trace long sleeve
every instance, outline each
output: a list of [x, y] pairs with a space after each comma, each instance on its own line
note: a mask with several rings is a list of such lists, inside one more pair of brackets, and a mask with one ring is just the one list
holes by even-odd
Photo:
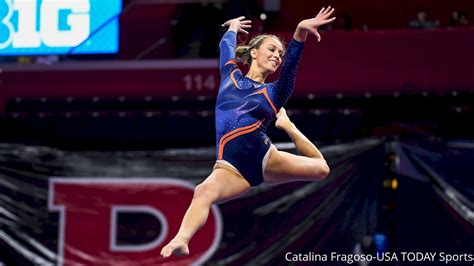
[[290, 97], [294, 89], [297, 68], [300, 62], [301, 57], [304, 47], [304, 43], [292, 39], [288, 47], [284, 61], [280, 72], [279, 77], [272, 87], [273, 91], [273, 95], [275, 95], [275, 103], [278, 109], [284, 106], [284, 105]]
[[227, 63], [231, 60], [235, 60], [236, 38], [236, 33], [233, 31], [227, 31], [223, 36], [221, 41], [219, 45], [220, 49], [220, 59], [219, 68], [222, 74], [222, 72]]

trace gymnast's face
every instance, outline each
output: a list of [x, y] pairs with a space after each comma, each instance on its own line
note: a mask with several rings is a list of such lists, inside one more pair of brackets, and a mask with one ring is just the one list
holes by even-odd
[[283, 51], [283, 46], [281, 42], [277, 39], [273, 37], [267, 37], [261, 44], [258, 48], [251, 50], [252, 64], [257, 64], [257, 67], [265, 73], [274, 73], [282, 63]]

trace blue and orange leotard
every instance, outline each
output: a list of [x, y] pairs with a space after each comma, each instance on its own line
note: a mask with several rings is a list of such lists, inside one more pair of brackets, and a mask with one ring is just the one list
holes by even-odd
[[263, 175], [271, 144], [270, 140], [265, 133], [266, 129], [270, 122], [274, 120], [279, 110], [287, 101], [293, 92], [296, 70], [300, 60], [304, 44], [293, 39], [287, 49], [278, 80], [271, 83], [260, 83], [245, 77], [239, 69], [235, 59], [236, 33], [228, 30], [224, 35], [220, 43], [220, 72], [221, 78], [219, 90], [217, 97], [215, 113], [216, 125], [216, 144], [217, 162], [225, 164], [235, 169], [253, 186], [257, 186], [263, 182]]

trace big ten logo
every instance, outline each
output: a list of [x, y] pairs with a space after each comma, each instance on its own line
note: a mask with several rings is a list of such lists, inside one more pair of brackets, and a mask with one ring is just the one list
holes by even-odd
[[221, 238], [222, 224], [220, 213], [214, 205], [211, 210], [207, 222], [196, 234], [189, 244], [191, 254], [186, 257], [180, 257], [172, 256], [166, 259], [161, 258], [160, 251], [162, 247], [172, 239], [178, 230], [185, 212], [193, 196], [193, 186], [186, 182], [170, 178], [124, 179], [98, 178], [89, 179], [81, 178], [54, 178], [49, 181], [49, 210], [59, 211], [58, 265], [202, 265], [216, 250]]
[[90, 33], [90, 0], [0, 0], [0, 50], [11, 45], [14, 48], [37, 48], [43, 45], [51, 47], [74, 47], [80, 44], [87, 39]]

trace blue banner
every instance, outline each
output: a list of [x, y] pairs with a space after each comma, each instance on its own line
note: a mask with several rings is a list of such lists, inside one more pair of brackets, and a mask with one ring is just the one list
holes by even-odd
[[122, 7], [121, 0], [0, 0], [0, 55], [34, 55], [57, 54], [102, 54], [118, 52], [119, 47], [118, 43], [119, 27], [118, 18]]

